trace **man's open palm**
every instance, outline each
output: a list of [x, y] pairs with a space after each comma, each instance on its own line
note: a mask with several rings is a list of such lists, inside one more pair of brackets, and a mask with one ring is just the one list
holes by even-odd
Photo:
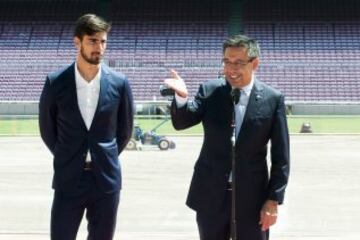
[[166, 85], [175, 91], [177, 94], [178, 95], [185, 98], [188, 96], [188, 93], [186, 85], [184, 81], [178, 74], [176, 71], [172, 69], [171, 72], [172, 78], [168, 78], [164, 80], [165, 85]]

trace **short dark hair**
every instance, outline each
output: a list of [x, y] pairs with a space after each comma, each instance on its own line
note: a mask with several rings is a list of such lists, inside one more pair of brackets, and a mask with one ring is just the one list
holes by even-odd
[[247, 54], [249, 58], [253, 59], [259, 57], [260, 57], [260, 47], [256, 40], [245, 35], [238, 34], [240, 35], [235, 35], [230, 37], [224, 41], [223, 46], [223, 53], [225, 53], [225, 50], [230, 47], [237, 47], [244, 48], [247, 50]]
[[78, 18], [74, 31], [74, 36], [80, 38], [78, 39], [82, 40], [84, 35], [88, 35], [90, 36], [96, 33], [100, 32], [104, 32], [108, 33], [111, 29], [111, 23], [107, 22], [102, 18], [94, 14], [86, 14]]

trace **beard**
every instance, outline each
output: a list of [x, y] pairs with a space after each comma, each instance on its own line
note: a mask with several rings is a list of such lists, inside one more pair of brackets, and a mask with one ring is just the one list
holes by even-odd
[[89, 56], [86, 55], [84, 51], [83, 47], [81, 47], [80, 52], [81, 55], [84, 60], [88, 63], [94, 65], [96, 65], [100, 64], [101, 60], [102, 60], [102, 56], [99, 52], [95, 53], [91, 53], [91, 55]]

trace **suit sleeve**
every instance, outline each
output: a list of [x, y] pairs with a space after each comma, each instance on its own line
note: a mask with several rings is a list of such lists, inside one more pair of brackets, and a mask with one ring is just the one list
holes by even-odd
[[193, 126], [201, 122], [205, 107], [205, 98], [206, 100], [204, 86], [205, 85], [201, 85], [194, 99], [195, 100], [188, 100], [186, 104], [180, 107], [178, 107], [175, 98], [172, 102], [171, 107], [171, 113], [172, 123], [175, 129], [178, 130], [182, 130]]
[[41, 137], [48, 148], [54, 154], [55, 147], [57, 139], [57, 131], [56, 127], [57, 125], [56, 121], [57, 117], [57, 109], [55, 101], [55, 97], [52, 91], [52, 86], [51, 86], [49, 78], [47, 78], [45, 83], [40, 97], [39, 106], [39, 125], [40, 133]]
[[133, 97], [131, 89], [127, 79], [126, 78], [122, 89], [121, 98], [121, 104], [119, 105], [118, 114], [117, 135], [118, 153], [120, 154], [123, 150], [128, 142], [130, 140], [133, 128], [134, 108]]
[[277, 105], [274, 118], [271, 134], [271, 165], [269, 187], [268, 198], [279, 202], [280, 205], [283, 202], [285, 191], [287, 184], [289, 175], [290, 165], [289, 140], [289, 136], [286, 116], [284, 98], [283, 96], [280, 96]]

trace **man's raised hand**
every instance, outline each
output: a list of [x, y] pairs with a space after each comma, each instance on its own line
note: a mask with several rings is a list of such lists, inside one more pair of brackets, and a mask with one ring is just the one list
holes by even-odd
[[172, 78], [168, 78], [164, 80], [164, 84], [175, 91], [177, 95], [184, 98], [188, 97], [188, 93], [186, 85], [184, 81], [178, 74], [174, 69], [171, 69], [171, 74]]

